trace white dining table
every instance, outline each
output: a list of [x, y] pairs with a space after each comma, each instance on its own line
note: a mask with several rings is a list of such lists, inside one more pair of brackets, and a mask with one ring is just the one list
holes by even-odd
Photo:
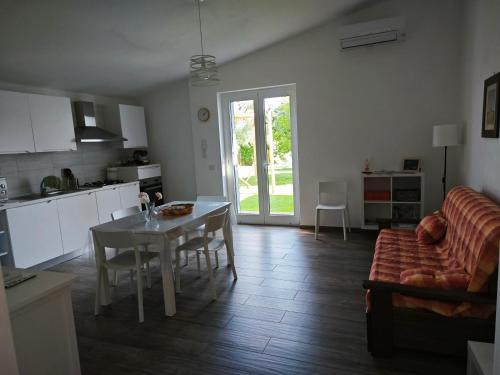
[[[188, 203], [194, 203], [193, 212], [188, 215], [174, 216], [155, 215], [150, 221], [146, 220], [145, 214], [141, 213], [105, 223], [92, 227], [91, 231], [97, 230], [104, 231], [127, 231], [132, 233], [143, 241], [158, 243], [160, 247], [160, 263], [165, 310], [165, 315], [172, 316], [176, 314], [174, 277], [172, 266], [172, 254], [170, 246], [170, 242], [205, 223], [208, 216], [219, 213], [226, 209], [230, 209], [231, 202], [210, 202], [206, 201], [188, 202], [182, 202], [174, 201], [159, 207], [159, 209], [173, 204]], [[228, 219], [226, 226], [226, 237], [229, 263], [234, 265], [234, 254], [231, 223]], [[104, 271], [100, 305], [109, 305], [110, 301], [108, 273]], [[94, 239], [94, 247], [98, 246]], [[95, 249], [99, 251], [105, 251], [102, 249]]]

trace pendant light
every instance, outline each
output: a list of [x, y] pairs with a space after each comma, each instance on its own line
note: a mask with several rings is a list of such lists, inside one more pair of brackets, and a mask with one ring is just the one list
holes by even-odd
[[200, 38], [201, 50], [201, 54], [191, 56], [190, 61], [190, 82], [192, 86], [210, 86], [219, 84], [220, 80], [215, 56], [205, 54], [204, 51], [201, 17], [200, 0], [195, 0], [197, 6]]

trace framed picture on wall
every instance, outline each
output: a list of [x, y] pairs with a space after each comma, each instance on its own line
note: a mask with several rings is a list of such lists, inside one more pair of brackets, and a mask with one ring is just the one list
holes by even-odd
[[493, 76], [485, 80], [484, 87], [483, 108], [482, 131], [482, 137], [487, 138], [499, 138], [499, 116], [500, 94], [500, 73], [498, 73]]
[[418, 172], [420, 171], [421, 166], [420, 159], [406, 158], [404, 159], [403, 160], [403, 165], [402, 167], [403, 171]]

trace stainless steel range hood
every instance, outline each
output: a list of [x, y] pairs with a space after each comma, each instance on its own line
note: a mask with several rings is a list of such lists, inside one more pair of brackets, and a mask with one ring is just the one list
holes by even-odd
[[75, 102], [74, 104], [76, 121], [77, 127], [76, 125], [75, 131], [76, 141], [84, 143], [104, 142], [125, 141], [128, 139], [98, 127], [96, 121], [95, 114], [94, 103], [90, 102]]

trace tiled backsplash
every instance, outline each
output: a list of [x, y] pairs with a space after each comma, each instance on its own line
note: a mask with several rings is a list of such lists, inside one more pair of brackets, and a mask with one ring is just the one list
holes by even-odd
[[92, 181], [106, 179], [106, 168], [119, 160], [126, 160], [130, 158], [132, 150], [116, 148], [118, 146], [108, 143], [104, 143], [86, 144], [80, 143], [77, 151], [5, 155], [0, 155], [0, 176], [6, 177], [7, 181], [9, 196], [13, 197], [31, 193], [36, 193], [40, 191], [40, 183], [43, 177], [50, 175], [61, 176], [61, 169], [66, 168], [70, 168], [75, 176], [81, 184]]

